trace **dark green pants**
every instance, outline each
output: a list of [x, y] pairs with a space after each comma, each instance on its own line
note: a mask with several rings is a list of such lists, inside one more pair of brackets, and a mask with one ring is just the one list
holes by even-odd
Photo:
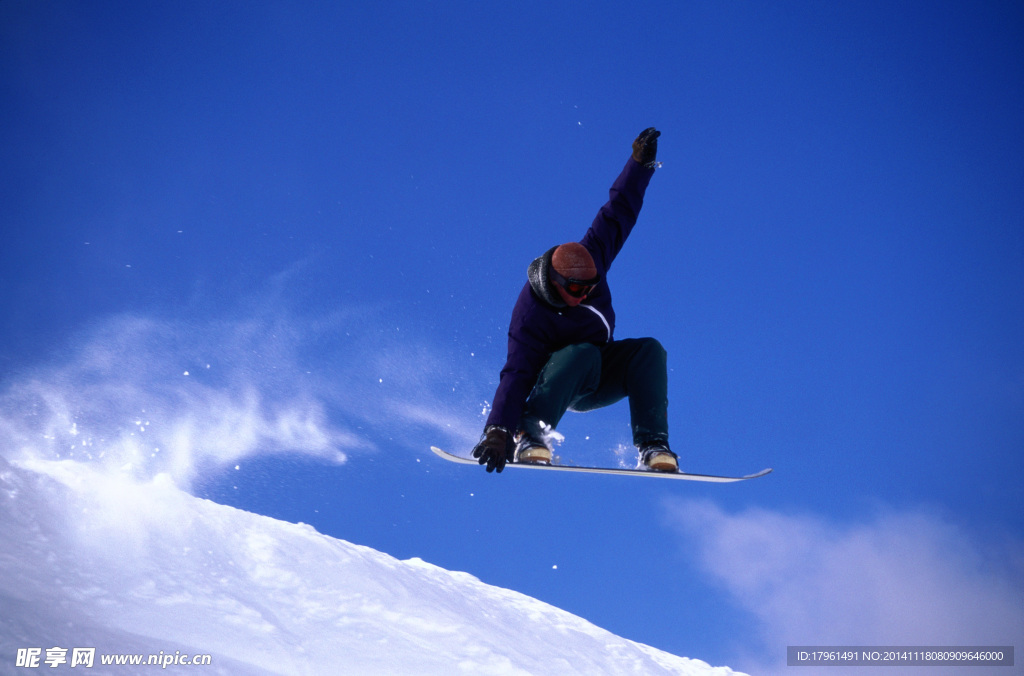
[[634, 444], [638, 446], [648, 441], [668, 441], [667, 404], [667, 354], [659, 342], [652, 338], [618, 340], [602, 346], [587, 344], [572, 345], [552, 354], [542, 371], [528, 399], [520, 427], [528, 434], [539, 436], [544, 425], [556, 428], [566, 410], [587, 411], [611, 405], [628, 396]]

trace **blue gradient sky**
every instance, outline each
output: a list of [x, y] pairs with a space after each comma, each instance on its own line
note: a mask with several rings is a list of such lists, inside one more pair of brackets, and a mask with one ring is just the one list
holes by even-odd
[[[768, 671], [784, 661], [786, 644], [1011, 643], [1024, 634], [1024, 242], [1024, 11], [1019, 2], [819, 2], [461, 3], [48, 3], [0, 2], [0, 317], [0, 382], [8, 405], [4, 428], [37, 452], [131, 467], [143, 477], [167, 471], [196, 493], [406, 558], [415, 556], [548, 601], [626, 637], [717, 664]], [[775, 467], [770, 477], [736, 487], [512, 472], [495, 476], [441, 463], [428, 453], [431, 443], [465, 454], [478, 434], [504, 358], [508, 316], [531, 259], [556, 243], [579, 238], [604, 200], [637, 132], [651, 124], [661, 129], [659, 160], [639, 223], [611, 274], [620, 337], [655, 335], [669, 351], [671, 440], [687, 470], [728, 473]], [[567, 416], [560, 455], [575, 463], [613, 463], [629, 437], [627, 409], [620, 405], [599, 413]], [[886, 603], [900, 598], [898, 623]]]

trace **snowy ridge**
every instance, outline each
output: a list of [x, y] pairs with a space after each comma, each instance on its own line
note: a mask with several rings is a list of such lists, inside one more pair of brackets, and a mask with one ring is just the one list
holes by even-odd
[[[99, 665], [99, 654], [210, 654], [210, 666], [166, 668], [164, 673], [273, 674], [670, 674], [726, 676], [733, 670], [668, 654], [614, 635], [578, 617], [521, 594], [484, 584], [467, 573], [450, 572], [417, 559], [401, 561], [377, 551], [322, 535], [309, 526], [278, 521], [194, 497], [179, 489], [166, 474], [141, 483], [126, 476], [109, 476], [82, 462], [22, 459], [14, 463], [0, 459], [0, 673], [32, 673], [14, 666], [19, 648], [65, 648], [96, 647], [96, 665], [86, 673], [130, 674], [131, 667]], [[44, 673], [77, 673], [83, 670], [39, 665]]]

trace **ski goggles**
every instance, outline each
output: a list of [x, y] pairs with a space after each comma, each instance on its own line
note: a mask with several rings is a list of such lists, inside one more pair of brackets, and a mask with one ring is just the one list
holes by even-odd
[[594, 288], [600, 281], [600, 274], [589, 280], [582, 280], [574, 278], [566, 278], [561, 275], [552, 267], [549, 272], [550, 277], [554, 282], [558, 284], [571, 296], [577, 298], [582, 298], [590, 294]]

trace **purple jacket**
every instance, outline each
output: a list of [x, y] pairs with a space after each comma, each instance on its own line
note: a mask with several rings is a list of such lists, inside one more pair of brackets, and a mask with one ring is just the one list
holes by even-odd
[[606, 274], [636, 222], [654, 169], [645, 167], [630, 158], [610, 190], [610, 199], [600, 210], [581, 242], [591, 254], [602, 279], [585, 301], [575, 308], [566, 306], [547, 278], [554, 247], [530, 264], [528, 278], [513, 309], [510, 323], [507, 358], [486, 425], [499, 425], [516, 432], [526, 401], [551, 354], [570, 345], [584, 343], [602, 345], [613, 340], [615, 318]]

